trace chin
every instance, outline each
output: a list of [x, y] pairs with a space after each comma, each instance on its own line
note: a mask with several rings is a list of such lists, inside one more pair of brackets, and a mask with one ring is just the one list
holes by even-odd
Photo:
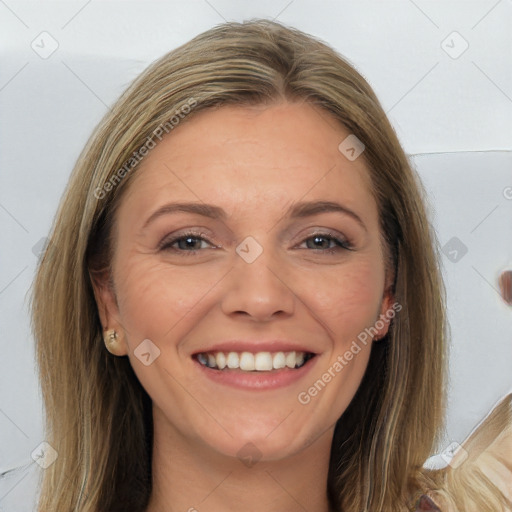
[[[247, 457], [264, 461], [273, 461], [285, 459], [293, 456], [305, 448], [307, 444], [308, 432], [298, 432], [297, 424], [290, 421], [294, 415], [290, 413], [290, 418], [283, 421], [283, 417], [246, 417], [244, 421], [240, 421], [235, 424], [223, 424], [229, 434], [224, 431], [221, 436], [213, 436], [209, 432], [202, 440], [219, 453], [231, 457], [235, 457], [243, 461]], [[311, 431], [309, 437], [314, 437]]]

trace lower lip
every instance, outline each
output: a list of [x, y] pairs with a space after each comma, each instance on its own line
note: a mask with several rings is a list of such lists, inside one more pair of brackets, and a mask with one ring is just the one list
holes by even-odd
[[312, 368], [316, 364], [317, 356], [314, 356], [301, 367], [294, 369], [286, 368], [264, 372], [260, 371], [248, 372], [242, 371], [238, 369], [229, 369], [221, 370], [209, 368], [193, 359], [195, 365], [203, 372], [206, 377], [220, 384], [236, 388], [261, 391], [266, 390], [271, 390], [287, 386], [292, 384], [304, 377]]

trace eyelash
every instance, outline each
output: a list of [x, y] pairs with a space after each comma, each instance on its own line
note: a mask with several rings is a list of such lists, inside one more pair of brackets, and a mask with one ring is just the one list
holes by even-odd
[[[200, 250], [182, 250], [174, 248], [171, 246], [182, 240], [190, 239], [190, 238], [210, 243], [204, 236], [204, 233], [190, 232], [170, 239], [165, 239], [159, 244], [158, 251], [170, 251], [184, 255], [195, 255]], [[331, 254], [337, 253], [340, 250], [353, 250], [353, 245], [347, 240], [341, 239], [329, 232], [319, 232], [313, 234], [302, 241], [301, 244], [315, 238], [324, 238], [335, 243], [337, 245], [328, 249], [311, 249], [309, 250], [320, 251], [324, 253]]]

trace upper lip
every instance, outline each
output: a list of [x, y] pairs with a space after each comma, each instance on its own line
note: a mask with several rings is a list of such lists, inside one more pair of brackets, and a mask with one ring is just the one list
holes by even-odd
[[295, 341], [285, 340], [263, 340], [259, 339], [254, 341], [242, 340], [230, 340], [212, 344], [204, 347], [201, 349], [194, 351], [194, 355], [201, 353], [216, 352], [249, 352], [253, 353], [262, 352], [302, 352], [316, 354], [316, 352], [306, 345]]

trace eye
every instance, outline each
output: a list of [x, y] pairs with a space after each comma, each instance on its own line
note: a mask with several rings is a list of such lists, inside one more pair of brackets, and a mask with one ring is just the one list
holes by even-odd
[[187, 252], [192, 253], [202, 249], [206, 249], [210, 246], [215, 247], [201, 235], [194, 233], [186, 233], [182, 235], [164, 239], [159, 245], [158, 250], [169, 250], [177, 252]]
[[331, 234], [327, 233], [318, 233], [304, 240], [301, 245], [305, 244], [307, 249], [319, 250], [324, 252], [331, 253], [336, 252], [340, 250], [352, 250], [352, 245], [347, 240], [339, 238]]

